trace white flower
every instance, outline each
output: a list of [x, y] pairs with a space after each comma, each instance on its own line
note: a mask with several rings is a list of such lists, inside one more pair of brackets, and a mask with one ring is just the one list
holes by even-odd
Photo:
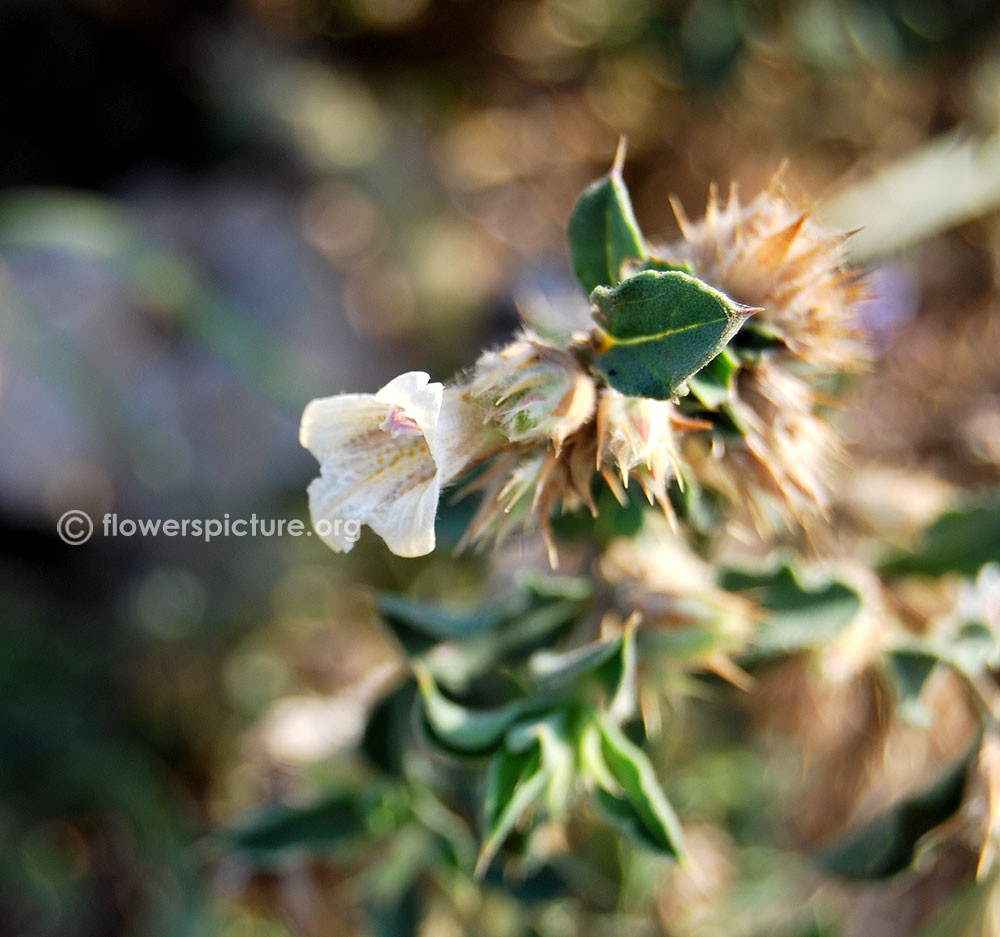
[[410, 557], [429, 554], [435, 547], [434, 521], [441, 489], [481, 455], [482, 419], [479, 413], [456, 393], [430, 381], [424, 372], [409, 372], [397, 377], [375, 394], [345, 394], [312, 400], [303, 410], [299, 441], [320, 461], [320, 475], [308, 487], [311, 517], [315, 531], [335, 552], [348, 552], [354, 544], [347, 521], [367, 523], [396, 555]]

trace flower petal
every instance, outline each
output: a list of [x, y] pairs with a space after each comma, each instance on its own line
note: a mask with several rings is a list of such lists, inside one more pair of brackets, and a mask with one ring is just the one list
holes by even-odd
[[318, 536], [335, 552], [350, 552], [356, 540], [344, 535], [344, 521], [358, 519], [345, 516], [338, 510], [335, 492], [329, 479], [318, 477], [311, 482], [307, 490], [313, 527]]
[[449, 484], [473, 463], [483, 458], [490, 448], [497, 446], [505, 441], [499, 432], [484, 426], [484, 417], [482, 409], [472, 404], [458, 392], [450, 388], [444, 389], [435, 435], [426, 438], [439, 472], [442, 486]]
[[435, 521], [440, 491], [439, 477], [435, 475], [432, 479], [407, 491], [391, 504], [384, 502], [376, 507], [367, 520], [370, 527], [380, 536], [395, 555], [403, 557], [416, 557], [431, 553], [435, 547]]
[[311, 400], [305, 408], [301, 420], [299, 437], [301, 445], [309, 450], [321, 463], [329, 457], [334, 456], [355, 437], [377, 428], [388, 412], [388, 405], [370, 394], [344, 394]]
[[334, 527], [341, 526], [346, 519], [368, 524], [385, 539], [390, 548], [399, 555], [414, 556], [429, 552], [434, 546], [434, 520], [440, 488], [440, 476], [424, 437], [401, 437], [394, 439], [376, 427], [361, 435], [352, 437], [321, 463], [321, 478], [313, 482], [309, 489], [311, 514], [316, 531], [335, 550], [347, 550], [342, 537], [329, 534], [319, 522], [326, 520]]
[[429, 381], [429, 375], [425, 372], [407, 372], [395, 378], [378, 391], [375, 396], [376, 400], [395, 405], [403, 410], [406, 416], [415, 421], [428, 441], [435, 437], [443, 393], [443, 384]]

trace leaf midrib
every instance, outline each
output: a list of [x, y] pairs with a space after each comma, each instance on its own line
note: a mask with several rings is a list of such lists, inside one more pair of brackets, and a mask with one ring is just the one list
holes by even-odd
[[[728, 321], [727, 317], [723, 315], [717, 318], [668, 329], [658, 333], [651, 333], [646, 335], [623, 338], [618, 338], [612, 333], [608, 333], [612, 340], [613, 345], [635, 345], [655, 341], [685, 332], [706, 327], [719, 322]], [[676, 313], [681, 306], [677, 305], [669, 315]]]

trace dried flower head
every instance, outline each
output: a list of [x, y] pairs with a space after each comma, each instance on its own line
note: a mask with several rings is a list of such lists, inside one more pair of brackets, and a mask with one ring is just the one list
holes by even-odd
[[677, 442], [679, 433], [711, 427], [709, 423], [688, 418], [671, 402], [622, 395], [610, 387], [599, 390], [593, 419], [573, 424], [572, 431], [550, 433], [545, 444], [510, 448], [460, 494], [477, 491], [483, 496], [463, 542], [500, 542], [515, 529], [538, 527], [546, 544], [551, 564], [555, 567], [558, 561], [550, 519], [555, 510], [570, 511], [585, 507], [595, 516], [597, 511], [593, 493], [593, 482], [599, 475], [622, 505], [627, 503], [626, 489], [633, 480], [651, 504], [658, 504], [671, 523], [676, 523], [668, 494], [669, 483], [680, 478], [680, 457]]
[[[791, 201], [777, 177], [752, 203], [743, 206], [734, 186], [724, 206], [712, 188], [704, 219], [692, 223], [677, 203], [672, 203], [684, 238], [656, 251], [666, 262], [687, 264], [696, 275], [740, 302], [759, 306], [759, 312], [732, 344], [728, 355], [737, 367], [718, 405], [706, 405], [718, 428], [710, 435], [691, 437], [683, 452], [698, 480], [748, 508], [757, 527], [764, 530], [775, 512], [801, 523], [810, 515], [827, 513], [830, 495], [829, 472], [840, 451], [833, 429], [816, 412], [819, 396], [808, 382], [809, 377], [857, 368], [864, 359], [864, 347], [855, 329], [857, 303], [863, 298], [864, 283], [846, 265], [844, 245], [847, 235], [829, 231]], [[681, 404], [696, 416], [704, 402], [687, 399]]]
[[841, 455], [840, 442], [830, 425], [815, 412], [816, 394], [803, 380], [767, 358], [741, 369], [729, 414], [739, 433], [692, 435], [685, 440], [684, 457], [700, 482], [724, 494], [732, 502], [744, 506], [759, 531], [770, 527], [775, 508], [800, 522], [815, 514], [825, 515], [829, 508], [832, 489], [829, 478], [831, 467]]
[[812, 365], [834, 371], [856, 368], [864, 353], [855, 328], [855, 305], [864, 297], [864, 283], [846, 265], [845, 241], [850, 234], [830, 231], [812, 218], [810, 209], [796, 205], [786, 193], [778, 173], [763, 193], [743, 207], [734, 184], [723, 206], [713, 185], [703, 220], [693, 224], [675, 199], [670, 200], [684, 238], [655, 251], [658, 256], [670, 263], [689, 265], [694, 274], [739, 302], [760, 308], [754, 324], [774, 334], [789, 352]]
[[571, 511], [586, 506], [595, 517], [597, 510], [591, 491], [596, 448], [591, 422], [585, 430], [574, 434], [558, 452], [551, 446], [508, 450], [500, 454], [489, 468], [460, 491], [460, 495], [481, 491], [481, 502], [459, 546], [471, 543], [499, 543], [517, 528], [540, 529], [552, 568], [558, 568], [558, 555], [551, 527], [551, 516], [556, 510]]
[[[741, 651], [752, 634], [758, 612], [748, 600], [717, 587], [716, 573], [708, 563], [693, 553], [682, 538], [665, 529], [664, 521], [651, 521], [637, 537], [616, 539], [602, 557], [599, 568], [602, 578], [613, 588], [618, 606], [641, 613], [643, 628], [667, 631], [697, 625], [714, 634], [717, 640], [706, 643], [693, 658], [702, 664], [708, 659], [720, 663], [727, 654]], [[732, 665], [722, 665], [729, 672], [733, 672]]]

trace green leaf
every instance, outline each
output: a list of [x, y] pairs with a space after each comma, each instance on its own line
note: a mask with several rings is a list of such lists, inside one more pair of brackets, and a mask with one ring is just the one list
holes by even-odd
[[570, 257], [573, 271], [588, 297], [597, 286], [618, 284], [622, 266], [629, 259], [643, 260], [646, 256], [646, 250], [621, 173], [624, 156], [624, 148], [621, 144], [611, 171], [588, 186], [579, 197], [570, 216], [567, 233]]
[[595, 641], [568, 651], [540, 650], [529, 659], [529, 670], [532, 676], [545, 691], [552, 692], [564, 689], [586, 677], [595, 674], [607, 663], [620, 655], [622, 647], [622, 636], [618, 636]]
[[450, 608], [439, 603], [423, 601], [389, 593], [381, 593], [375, 596], [376, 608], [407, 650], [411, 653], [417, 653], [439, 641], [477, 636], [495, 630], [510, 613], [509, 602], [486, 608]]
[[387, 831], [396, 826], [406, 809], [399, 790], [380, 787], [369, 792], [347, 791], [336, 794], [307, 806], [297, 807], [280, 804], [267, 808], [240, 827], [220, 834], [224, 841], [234, 849], [263, 856], [297, 850], [326, 850], [341, 846], [357, 837], [371, 834], [374, 827]]
[[767, 615], [756, 632], [753, 641], [753, 652], [758, 655], [786, 654], [808, 649], [832, 639], [853, 621], [861, 607], [861, 597], [849, 586], [838, 579], [813, 589], [802, 585], [795, 569], [787, 564], [773, 572], [763, 573], [729, 570], [722, 575], [720, 585], [730, 591], [747, 593], [747, 597], [761, 606]]
[[621, 796], [621, 787], [608, 767], [602, 754], [602, 736], [595, 713], [583, 723], [578, 733], [577, 748], [577, 757], [581, 773], [585, 781], [615, 796]]
[[[514, 592], [488, 606], [455, 607], [384, 592], [376, 596], [376, 605], [384, 620], [410, 656], [425, 655], [425, 662], [439, 681], [450, 687], [461, 687], [474, 675], [497, 669], [497, 663], [512, 652], [542, 645], [577, 616], [592, 592], [589, 583], [580, 578], [523, 576]], [[445, 644], [446, 648], [438, 655], [432, 650]]]
[[585, 576], [566, 576], [544, 575], [529, 571], [519, 578], [518, 587], [537, 599], [546, 600], [558, 599], [579, 602], [586, 601], [592, 597], [594, 589], [592, 581]]
[[635, 715], [638, 708], [638, 663], [636, 643], [636, 624], [626, 623], [621, 639], [621, 649], [616, 668], [609, 671], [608, 676], [611, 680], [611, 691], [613, 695], [608, 705], [606, 718], [615, 724], [620, 725]]
[[940, 517], [926, 532], [919, 547], [911, 552], [894, 557], [882, 566], [882, 573], [889, 575], [915, 575], [936, 577], [952, 571], [972, 576], [986, 563], [1000, 559], [1000, 492], [992, 491], [984, 496]]
[[610, 774], [619, 786], [619, 791], [598, 790], [595, 795], [599, 807], [607, 813], [610, 819], [635, 838], [674, 859], [681, 859], [685, 850], [682, 828], [659, 783], [654, 768], [644, 752], [632, 743], [619, 728], [606, 720], [600, 722], [601, 742], [601, 754]]
[[651, 270], [664, 272], [675, 271], [681, 271], [693, 275], [694, 271], [689, 263], [685, 262], [678, 264], [670, 262], [662, 258], [650, 255], [640, 264], [635, 272], [640, 272], [644, 270]]
[[435, 835], [442, 847], [444, 854], [455, 868], [466, 870], [473, 865], [477, 852], [477, 844], [476, 839], [465, 820], [439, 800], [429, 789], [420, 787], [413, 790], [412, 805], [412, 812], [416, 821]]
[[730, 651], [734, 641], [729, 635], [698, 626], [676, 628], [657, 630], [647, 630], [640, 632], [639, 637], [642, 647], [653, 653], [680, 660], [701, 658], [720, 650]]
[[938, 656], [969, 677], [976, 678], [988, 669], [994, 669], [1000, 661], [1000, 637], [995, 630], [981, 622], [969, 621], [962, 624], [955, 635], [946, 642], [939, 642]]
[[421, 914], [420, 887], [416, 883], [395, 901], [384, 901], [372, 898], [367, 904], [367, 933], [372, 937], [415, 937], [419, 932]]
[[475, 877], [482, 878], [497, 852], [519, 819], [541, 796], [546, 786], [547, 779], [541, 756], [540, 746], [536, 744], [526, 752], [511, 752], [506, 749], [499, 750], [490, 763], [485, 804], [485, 836], [475, 868]]
[[471, 709], [445, 697], [438, 688], [432, 676], [424, 665], [415, 662], [414, 668], [427, 722], [435, 738], [454, 751], [465, 754], [477, 754], [490, 751], [498, 745], [509, 728], [527, 715], [540, 712], [548, 705], [547, 701], [529, 698], [517, 699], [503, 706], [487, 709]]
[[739, 363], [727, 347], [689, 381], [691, 393], [705, 409], [713, 411], [719, 410], [722, 406], [733, 402], [735, 398], [734, 380], [739, 368]]
[[558, 713], [537, 723], [536, 730], [542, 761], [546, 774], [546, 804], [549, 815], [557, 819], [562, 819], [568, 807], [575, 780], [576, 768], [575, 746], [569, 736], [569, 721], [564, 713]]
[[506, 654], [516, 650], [521, 654], [531, 650], [531, 646], [541, 646], [551, 641], [558, 632], [576, 618], [582, 607], [579, 601], [572, 599], [552, 598], [538, 601], [535, 607], [528, 610], [507, 623], [502, 633], [497, 636], [497, 644], [500, 651]]
[[673, 397], [683, 384], [719, 354], [754, 310], [741, 305], [694, 277], [680, 271], [666, 272], [646, 271], [631, 277], [614, 288], [598, 287], [590, 297], [599, 309], [594, 313], [595, 320], [604, 331], [603, 348], [596, 356], [594, 364], [614, 388], [627, 395], [666, 399]]
[[884, 814], [817, 856], [821, 865], [829, 871], [848, 879], [883, 879], [902, 871], [910, 865], [919, 839], [955, 813], [961, 805], [968, 772], [978, 753], [978, 740], [969, 751], [951, 765], [926, 788], [901, 800]]
[[421, 825], [411, 823], [397, 830], [387, 843], [378, 863], [365, 871], [363, 889], [373, 897], [375, 906], [387, 910], [396, 906], [413, 887], [422, 871], [434, 862], [437, 855], [438, 844], [434, 835]]
[[888, 673], [894, 688], [899, 709], [904, 719], [912, 724], [926, 726], [929, 718], [920, 703], [920, 696], [926, 682], [939, 660], [935, 654], [920, 648], [901, 648], [887, 653], [886, 662]]
[[372, 709], [362, 736], [360, 750], [375, 767], [386, 774], [402, 777], [404, 773], [405, 751], [412, 734], [412, 718], [417, 690], [414, 681], [408, 680], [380, 700]]
[[627, 836], [634, 842], [657, 853], [665, 852], [672, 858], [676, 858], [672, 850], [664, 848], [662, 841], [652, 834], [642, 817], [629, 800], [621, 796], [616, 796], [601, 788], [596, 788], [593, 793], [593, 802], [599, 813], [606, 822]]

